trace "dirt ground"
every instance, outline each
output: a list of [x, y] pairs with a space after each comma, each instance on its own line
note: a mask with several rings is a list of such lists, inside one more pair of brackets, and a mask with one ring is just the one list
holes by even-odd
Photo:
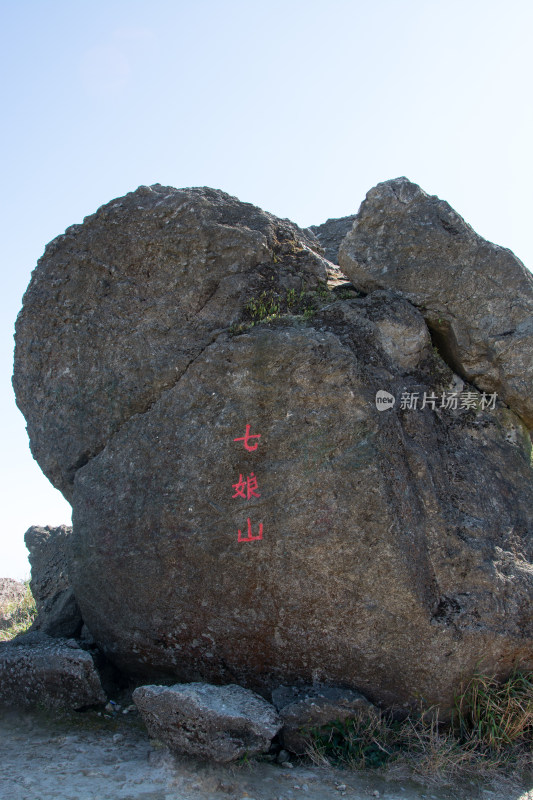
[[481, 787], [470, 784], [452, 787], [423, 786], [406, 779], [380, 776], [371, 771], [357, 772], [298, 764], [290, 767], [260, 761], [229, 766], [208, 764], [188, 758], [174, 756], [159, 742], [150, 740], [137, 714], [119, 715], [108, 720], [92, 712], [66, 715], [0, 710], [0, 800], [341, 800], [368, 800], [375, 797], [384, 800], [533, 800], [533, 792], [518, 786]]

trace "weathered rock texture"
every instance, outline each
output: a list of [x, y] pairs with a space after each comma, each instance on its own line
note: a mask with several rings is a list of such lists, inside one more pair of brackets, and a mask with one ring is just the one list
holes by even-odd
[[511, 251], [484, 240], [445, 202], [427, 194], [404, 177], [379, 184], [369, 192], [350, 231], [342, 242], [339, 257], [340, 266], [356, 287], [367, 292], [382, 288], [398, 290], [422, 311], [437, 344], [449, 364], [465, 379], [487, 392], [495, 392], [533, 429], [533, 276]]
[[198, 683], [169, 686], [141, 686], [134, 691], [133, 698], [151, 735], [164, 741], [173, 751], [223, 763], [233, 761], [245, 755], [252, 756], [267, 752], [274, 737], [281, 728], [281, 722], [273, 706], [258, 695], [237, 685], [215, 686]]
[[70, 500], [75, 472], [103, 448], [110, 437], [132, 416], [147, 411], [163, 390], [172, 386], [218, 333], [239, 319], [245, 301], [267, 288], [298, 291], [327, 278], [326, 262], [309, 248], [317, 243], [295, 225], [213, 189], [177, 189], [158, 185], [142, 188], [106, 205], [48, 245], [32, 277], [17, 324], [14, 382], [18, 404], [26, 418], [33, 454], [52, 483]]
[[[369, 317], [370, 300], [339, 302], [322, 311], [316, 327], [273, 329], [260, 326], [234, 339], [221, 335], [146, 414], [135, 416], [75, 478], [72, 577], [85, 620], [98, 641], [121, 668], [144, 675], [169, 674], [183, 679], [235, 680], [251, 687], [304, 679], [352, 685], [385, 702], [406, 700], [417, 691], [432, 701], [448, 699], [461, 676], [485, 657], [490, 667], [507, 669], [518, 655], [531, 656], [531, 511], [533, 499], [526, 435], [517, 418], [503, 410], [496, 413], [376, 412], [375, 392], [384, 386], [399, 398], [404, 389], [432, 394], [443, 366], [420, 345], [427, 371], [403, 372], [382, 347], [382, 330]], [[260, 498], [233, 498], [240, 477], [258, 479]], [[244, 435], [246, 423], [261, 439], [257, 451], [247, 452], [235, 438]], [[238, 528], [246, 535], [248, 518], [255, 536], [264, 525], [262, 541], [238, 542]], [[412, 359], [412, 342], [424, 337], [422, 317], [405, 341]]]
[[31, 566], [31, 590], [36, 603], [37, 617], [32, 626], [32, 630], [40, 630], [51, 636], [68, 638], [79, 635], [83, 624], [80, 611], [68, 575], [67, 550], [72, 528], [65, 525], [54, 527], [31, 526], [25, 534], [25, 543], [29, 551], [29, 558]]
[[[373, 290], [366, 298], [340, 300], [317, 287], [317, 313], [283, 314], [232, 337], [227, 326], [243, 320], [243, 309], [271, 284], [280, 298], [294, 298], [301, 286], [312, 286], [327, 269], [296, 228], [215, 191], [151, 188], [109, 204], [48, 248], [32, 280], [17, 327], [16, 385], [38, 459], [74, 501], [70, 575], [83, 618], [101, 648], [121, 670], [145, 680], [235, 682], [266, 693], [276, 685], [322, 683], [352, 688], [383, 704], [451, 703], [460, 681], [480, 666], [504, 675], [518, 661], [533, 666], [532, 479], [529, 435], [519, 417], [501, 405], [482, 411], [479, 394], [469, 385], [475, 408], [449, 409], [441, 401], [459, 380], [433, 350], [424, 315], [399, 293]], [[423, 410], [402, 408], [402, 394], [435, 397]], [[396, 405], [384, 413], [374, 402], [379, 389], [395, 395]], [[246, 429], [257, 438], [243, 446]]]
[[311, 226], [309, 230], [315, 235], [320, 245], [324, 250], [326, 258], [334, 264], [339, 264], [339, 248], [342, 242], [351, 229], [357, 215], [352, 215], [346, 217], [329, 219], [323, 224], [316, 226]]
[[357, 718], [376, 711], [375, 707], [361, 694], [349, 690], [332, 687], [280, 687], [272, 692], [272, 701], [279, 713], [282, 722], [281, 739], [284, 747], [294, 754], [302, 755], [307, 752], [312, 741], [312, 730], [329, 724]]
[[105, 702], [105, 697], [91, 656], [80, 648], [74, 640], [51, 638], [41, 632], [32, 632], [15, 638], [9, 642], [0, 643], [0, 703], [12, 706], [29, 706], [38, 705], [50, 708], [67, 708], [76, 709]]

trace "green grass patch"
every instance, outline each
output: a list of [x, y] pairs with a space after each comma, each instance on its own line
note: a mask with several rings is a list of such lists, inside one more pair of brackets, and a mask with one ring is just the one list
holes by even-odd
[[12, 602], [7, 605], [4, 610], [4, 616], [8, 618], [10, 626], [0, 630], [0, 641], [7, 641], [12, 639], [19, 634], [24, 632], [32, 625], [37, 613], [35, 602], [29, 585], [29, 581], [25, 581], [26, 591], [22, 598], [19, 602]]
[[320, 306], [327, 302], [332, 302], [338, 299], [337, 295], [331, 292], [325, 282], [321, 281], [314, 288], [297, 290], [293, 288], [285, 291], [273, 289], [266, 289], [256, 296], [252, 297], [244, 304], [241, 321], [232, 325], [229, 330], [231, 335], [237, 335], [243, 333], [258, 324], [274, 322], [283, 318], [299, 317], [306, 322], [311, 320]]
[[533, 748], [533, 673], [514, 671], [507, 680], [499, 682], [495, 678], [477, 674], [466, 684], [457, 698], [454, 722], [459, 735], [464, 741], [472, 740], [494, 751], [501, 752], [506, 746], [524, 742]]

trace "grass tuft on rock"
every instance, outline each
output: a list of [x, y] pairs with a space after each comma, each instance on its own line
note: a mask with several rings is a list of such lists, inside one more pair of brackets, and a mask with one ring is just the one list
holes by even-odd
[[319, 281], [315, 288], [295, 290], [297, 289], [280, 290], [273, 288], [266, 289], [256, 296], [252, 297], [244, 304], [241, 321], [230, 326], [229, 333], [233, 336], [244, 333], [258, 324], [265, 323], [276, 323], [285, 318], [290, 319], [300, 318], [307, 322], [311, 320], [318, 309], [328, 302], [334, 302], [339, 299], [338, 294], [331, 291], [325, 281]]

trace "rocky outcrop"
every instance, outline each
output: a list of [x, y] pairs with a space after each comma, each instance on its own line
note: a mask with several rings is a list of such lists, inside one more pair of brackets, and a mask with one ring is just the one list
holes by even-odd
[[34, 706], [77, 709], [87, 706], [104, 703], [106, 699], [90, 654], [81, 649], [73, 639], [54, 639], [40, 632], [32, 632], [17, 637], [9, 642], [0, 643], [0, 703], [9, 706]]
[[321, 225], [311, 226], [309, 230], [315, 235], [320, 245], [323, 249], [327, 259], [334, 264], [339, 264], [339, 249], [342, 242], [345, 237], [349, 232], [356, 218], [356, 214], [346, 217], [329, 219]]
[[170, 686], [141, 686], [134, 691], [133, 698], [151, 735], [165, 742], [172, 751], [222, 763], [233, 761], [246, 755], [252, 756], [267, 752], [274, 737], [282, 725], [273, 706], [256, 694], [236, 685], [216, 686], [200, 683]]
[[349, 688], [384, 706], [450, 705], [461, 681], [479, 667], [504, 675], [518, 662], [533, 667], [532, 478], [528, 430], [515, 413], [454, 373], [435, 350], [424, 316], [403, 292], [367, 288], [368, 296], [345, 299], [318, 282], [330, 268], [297, 228], [213, 190], [173, 190], [155, 186], [114, 201], [51, 245], [34, 274], [17, 327], [15, 382], [38, 459], [74, 502], [69, 574], [85, 623], [104, 652], [123, 672], [146, 681], [200, 681], [234, 683], [266, 693], [278, 685], [327, 684]]
[[272, 692], [272, 702], [277, 709], [283, 725], [281, 739], [284, 747], [294, 754], [303, 755], [307, 752], [312, 741], [313, 731], [326, 725], [360, 717], [377, 709], [361, 694], [349, 690], [332, 687], [285, 687], [281, 686]]
[[78, 605], [68, 576], [67, 551], [72, 528], [64, 525], [56, 527], [31, 526], [25, 534], [25, 543], [29, 551], [29, 558], [31, 566], [31, 590], [36, 603], [37, 617], [32, 626], [32, 630], [37, 630], [54, 637], [75, 637], [80, 633], [83, 623]]
[[437, 346], [450, 366], [465, 379], [481, 390], [494, 392], [522, 418], [529, 428], [533, 428], [533, 276], [509, 250], [484, 240], [445, 202], [427, 194], [404, 177], [379, 184], [369, 192], [349, 232], [342, 242], [339, 255], [339, 265], [356, 287], [366, 292], [387, 288], [399, 291], [422, 311]]
[[213, 189], [177, 189], [157, 185], [141, 188], [106, 205], [48, 245], [33, 274], [17, 321], [14, 384], [18, 405], [25, 416], [33, 454], [52, 483], [70, 500], [75, 472], [105, 447], [106, 442], [128, 419], [149, 409], [160, 394], [177, 382], [197, 356], [216, 338], [217, 334], [239, 320], [246, 301], [275, 290], [278, 296], [310, 287], [327, 278], [326, 262], [311, 249], [317, 243], [293, 224]]

